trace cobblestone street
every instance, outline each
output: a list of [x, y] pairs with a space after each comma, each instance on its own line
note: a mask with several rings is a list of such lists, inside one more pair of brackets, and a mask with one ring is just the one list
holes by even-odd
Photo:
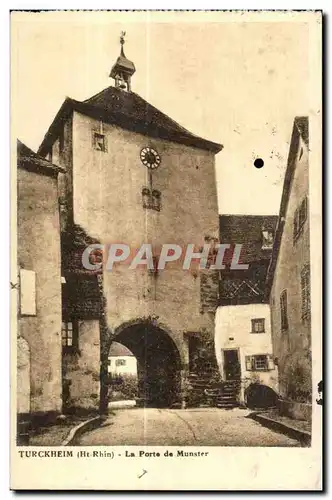
[[238, 409], [228, 410], [222, 410], [214, 408], [177, 410], [148, 408], [150, 409], [126, 409], [116, 410], [101, 427], [85, 434], [80, 438], [77, 444], [82, 446], [91, 445], [112, 445], [197, 446], [282, 446], [295, 447], [300, 445], [297, 441], [286, 436], [266, 428], [248, 417], [251, 411]]

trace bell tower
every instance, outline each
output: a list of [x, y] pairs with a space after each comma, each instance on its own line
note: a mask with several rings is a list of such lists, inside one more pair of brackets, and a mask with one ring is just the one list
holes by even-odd
[[130, 92], [131, 90], [131, 77], [135, 72], [136, 70], [133, 62], [127, 59], [124, 53], [123, 44], [124, 46], [126, 32], [122, 31], [120, 36], [120, 40], [121, 48], [120, 54], [112, 68], [109, 76], [114, 79], [115, 83], [115, 87]]

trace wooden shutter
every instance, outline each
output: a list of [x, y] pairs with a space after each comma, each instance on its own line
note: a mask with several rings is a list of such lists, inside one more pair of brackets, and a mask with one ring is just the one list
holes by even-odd
[[306, 264], [303, 268], [301, 272], [301, 292], [302, 314], [302, 319], [306, 319], [310, 314], [310, 269], [308, 264]]
[[294, 242], [297, 238], [298, 233], [299, 229], [298, 219], [299, 219], [298, 215], [299, 210], [297, 208], [294, 213], [293, 226], [293, 240]]
[[274, 361], [272, 355], [268, 354], [267, 357], [267, 364], [268, 370], [273, 370], [275, 368]]
[[287, 306], [287, 290], [285, 290], [281, 293], [280, 298], [280, 305], [281, 325], [281, 330], [287, 330], [288, 328]]
[[253, 369], [253, 356], [245, 356], [245, 360], [246, 370], [248, 371], [252, 371]]

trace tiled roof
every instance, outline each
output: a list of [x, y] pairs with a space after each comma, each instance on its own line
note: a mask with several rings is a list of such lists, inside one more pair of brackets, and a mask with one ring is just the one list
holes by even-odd
[[[278, 217], [275, 215], [220, 215], [220, 242], [233, 245], [238, 244], [242, 244], [240, 263], [250, 263], [265, 260], [269, 260], [271, 255], [272, 249], [262, 249], [262, 231], [264, 230], [275, 233]], [[225, 260], [227, 263], [227, 252], [225, 252]]]
[[32, 170], [42, 174], [49, 175], [56, 175], [60, 171], [65, 172], [63, 168], [55, 165], [35, 153], [23, 143], [19, 140], [17, 140], [17, 163], [19, 168], [23, 168], [27, 170]]
[[75, 110], [93, 118], [104, 121], [106, 123], [113, 123], [125, 129], [133, 131], [147, 136], [160, 138], [217, 153], [221, 150], [223, 146], [199, 137], [190, 132], [166, 115], [150, 104], [137, 94], [133, 92], [129, 92], [110, 86], [94, 96], [84, 101], [77, 101], [68, 97], [64, 102], [45, 136], [38, 152], [40, 154], [44, 156], [59, 134], [59, 128], [71, 113]]
[[134, 356], [132, 352], [125, 346], [124, 345], [117, 342], [113, 341], [109, 352], [109, 356], [114, 357]]

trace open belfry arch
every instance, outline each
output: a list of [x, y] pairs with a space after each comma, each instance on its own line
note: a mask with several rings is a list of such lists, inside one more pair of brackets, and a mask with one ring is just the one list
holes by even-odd
[[81, 257], [86, 247], [91, 244], [124, 243], [137, 250], [144, 242], [152, 244], [157, 259], [162, 243], [174, 243], [184, 247], [190, 243], [201, 249], [207, 241], [219, 241], [219, 225], [215, 173], [215, 155], [223, 149], [221, 145], [196, 136], [147, 102], [132, 90], [132, 77], [137, 69], [124, 53], [124, 32], [120, 37], [121, 51], [109, 75], [115, 83], [85, 101], [66, 98], [45, 136], [38, 153], [65, 169], [59, 175], [59, 195], [61, 227], [63, 343], [63, 391], [64, 407], [88, 410], [99, 406], [102, 412], [107, 410], [107, 362], [111, 341], [123, 342], [138, 359], [140, 393], [146, 405], [169, 406], [183, 403], [188, 379], [204, 394], [204, 389], [217, 374], [214, 346], [214, 319], [219, 297], [219, 271], [193, 269], [185, 271], [180, 265], [167, 267], [163, 270], [150, 271], [145, 268], [130, 269], [124, 265], [115, 266], [111, 271], [90, 272], [83, 268]]

